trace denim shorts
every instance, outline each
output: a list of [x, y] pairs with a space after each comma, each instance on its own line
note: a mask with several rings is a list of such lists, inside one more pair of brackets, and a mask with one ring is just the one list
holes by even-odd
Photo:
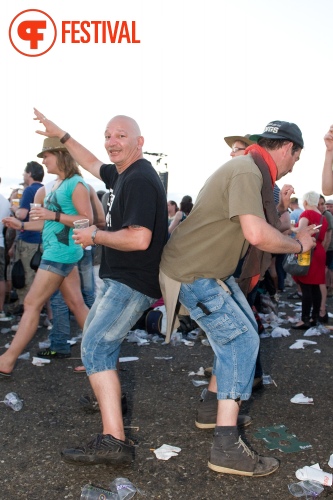
[[73, 269], [77, 264], [77, 263], [68, 264], [64, 263], [60, 263], [44, 259], [42, 259], [39, 268], [59, 275], [64, 277], [68, 276]]
[[81, 356], [88, 375], [108, 370], [116, 370], [121, 344], [127, 334], [142, 315], [144, 311], [150, 307], [156, 300], [137, 291], [122, 283], [109, 279], [104, 279], [95, 301], [87, 317], [84, 327], [81, 348]]
[[181, 285], [179, 300], [187, 308], [192, 319], [203, 329], [207, 336], [214, 353], [214, 359], [213, 372], [216, 376], [217, 382], [217, 399], [247, 400], [251, 395], [256, 361], [259, 345], [259, 339], [256, 321], [253, 313], [244, 295], [232, 276], [224, 282], [229, 287], [230, 293], [222, 288], [215, 279], [198, 279], [192, 283]]

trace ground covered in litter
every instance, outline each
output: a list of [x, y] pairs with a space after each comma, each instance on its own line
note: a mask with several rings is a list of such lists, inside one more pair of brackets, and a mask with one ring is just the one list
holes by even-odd
[[[23, 409], [17, 412], [1, 404], [0, 498], [6, 500], [17, 499], [79, 499], [82, 485], [90, 483], [106, 488], [116, 477], [126, 477], [150, 499], [178, 499], [211, 500], [225, 498], [231, 500], [284, 499], [293, 498], [288, 491], [288, 485], [297, 481], [295, 473], [299, 468], [317, 463], [327, 472], [333, 472], [327, 463], [333, 451], [332, 431], [333, 427], [332, 395], [333, 379], [332, 361], [333, 347], [333, 331], [305, 338], [304, 331], [295, 331], [287, 318], [295, 316], [294, 300], [286, 300], [291, 288], [281, 295], [279, 310], [281, 323], [275, 325], [288, 331], [281, 336], [269, 336], [261, 340], [261, 353], [264, 372], [274, 381], [255, 392], [249, 401], [243, 405], [242, 412], [249, 414], [254, 422], [244, 430], [244, 439], [261, 454], [274, 456], [281, 461], [280, 470], [269, 476], [256, 479], [247, 477], [218, 474], [208, 469], [207, 465], [213, 430], [198, 430], [194, 424], [196, 410], [204, 385], [194, 386], [193, 380], [204, 382], [208, 380], [203, 375], [188, 375], [212, 364], [212, 350], [198, 338], [190, 345], [163, 345], [160, 341], [139, 346], [134, 342], [123, 342], [121, 357], [139, 357], [136, 361], [121, 362], [121, 378], [129, 406], [125, 419], [126, 430], [137, 443], [136, 458], [132, 465], [126, 467], [88, 466], [74, 466], [61, 462], [60, 449], [89, 441], [94, 434], [101, 431], [100, 413], [85, 414], [79, 403], [80, 395], [91, 394], [87, 375], [74, 373], [73, 368], [80, 364], [80, 342], [72, 346], [72, 358], [52, 361], [43, 367], [32, 365], [31, 360], [38, 350], [38, 343], [47, 338], [47, 329], [42, 327], [26, 350], [30, 352], [30, 360], [19, 360], [12, 379], [0, 380], [1, 400], [8, 392], [15, 391], [24, 401]], [[166, 461], [157, 459], [153, 450], [165, 443], [182, 449], [177, 455]], [[291, 399], [300, 394], [313, 400], [313, 404], [292, 404]], [[305, 339], [315, 342], [300, 349], [289, 349], [296, 341]], [[5, 344], [11, 340], [11, 333], [0, 333], [1, 352]], [[272, 433], [261, 429], [282, 426], [287, 430], [284, 434]], [[325, 487], [319, 498], [333, 498], [333, 488]], [[266, 442], [262, 437], [280, 449], [268, 450]], [[328, 310], [333, 312], [333, 299], [328, 298]], [[11, 326], [1, 322], [0, 329]], [[77, 333], [73, 322], [73, 337]]]

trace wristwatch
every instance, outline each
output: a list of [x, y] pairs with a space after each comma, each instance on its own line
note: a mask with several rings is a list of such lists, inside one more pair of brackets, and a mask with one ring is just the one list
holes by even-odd
[[95, 244], [95, 239], [96, 235], [99, 230], [97, 227], [93, 232], [92, 231], [91, 237], [93, 244], [93, 245], [97, 246], [97, 244]]

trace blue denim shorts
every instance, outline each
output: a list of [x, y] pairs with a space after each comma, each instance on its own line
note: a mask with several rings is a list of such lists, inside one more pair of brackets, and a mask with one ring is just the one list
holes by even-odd
[[77, 263], [68, 264], [55, 262], [50, 260], [42, 259], [39, 268], [56, 274], [60, 275], [64, 277], [68, 276], [73, 269], [77, 264]]
[[121, 344], [129, 331], [142, 315], [144, 311], [150, 307], [156, 300], [137, 291], [122, 283], [109, 279], [104, 279], [95, 301], [87, 317], [84, 327], [81, 348], [81, 352], [82, 360], [88, 375], [108, 370], [116, 370]]
[[257, 325], [252, 310], [234, 278], [230, 277], [224, 283], [229, 287], [230, 293], [222, 288], [214, 279], [199, 279], [189, 284], [182, 283], [179, 298], [180, 302], [188, 309], [191, 317], [206, 333], [214, 353], [214, 361], [213, 372], [216, 376], [217, 382], [217, 399], [247, 400], [251, 395], [256, 361], [259, 345], [259, 337], [257, 331]]

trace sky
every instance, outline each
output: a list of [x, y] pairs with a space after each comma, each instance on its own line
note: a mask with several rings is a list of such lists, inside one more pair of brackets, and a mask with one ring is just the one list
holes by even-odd
[[[185, 193], [195, 198], [205, 181], [217, 168], [230, 159], [230, 150], [224, 141], [224, 136], [260, 133], [271, 120], [284, 120], [296, 123], [302, 129], [305, 147], [292, 173], [277, 183], [281, 187], [285, 182], [293, 185], [298, 197], [311, 190], [321, 192], [321, 174], [325, 150], [323, 138], [333, 120], [331, 91], [332, 79], [332, 34], [333, 2], [329, 0], [214, 0], [153, 0], [93, 1], [81, 0], [37, 1], [16, 0], [3, 2], [0, 19], [1, 111], [0, 119], [2, 155], [0, 192], [8, 196], [10, 189], [22, 181], [22, 173], [28, 161], [42, 161], [35, 156], [41, 151], [43, 137], [34, 132], [44, 127], [33, 119], [34, 106], [89, 149], [102, 161], [109, 162], [104, 146], [104, 130], [109, 119], [118, 114], [130, 115], [138, 122], [145, 140], [144, 151], [165, 154], [158, 166], [155, 156], [145, 155], [159, 171], [165, 167], [169, 173], [168, 198], [179, 201]], [[14, 18], [22, 12], [31, 9], [41, 10], [52, 18], [57, 29], [57, 39], [49, 51], [37, 57], [28, 57], [15, 50], [10, 41], [9, 28]], [[72, 43], [68, 34], [62, 44], [62, 25], [63, 21], [109, 21], [112, 28], [119, 22], [125, 21], [130, 29], [130, 40], [141, 43], [101, 43], [101, 37], [88, 43]], [[103, 184], [89, 174], [83, 176], [97, 189], [104, 189]], [[23, 44], [30, 45], [29, 41], [20, 40], [21, 52]], [[131, 32], [132, 22], [135, 22], [135, 34]]]

